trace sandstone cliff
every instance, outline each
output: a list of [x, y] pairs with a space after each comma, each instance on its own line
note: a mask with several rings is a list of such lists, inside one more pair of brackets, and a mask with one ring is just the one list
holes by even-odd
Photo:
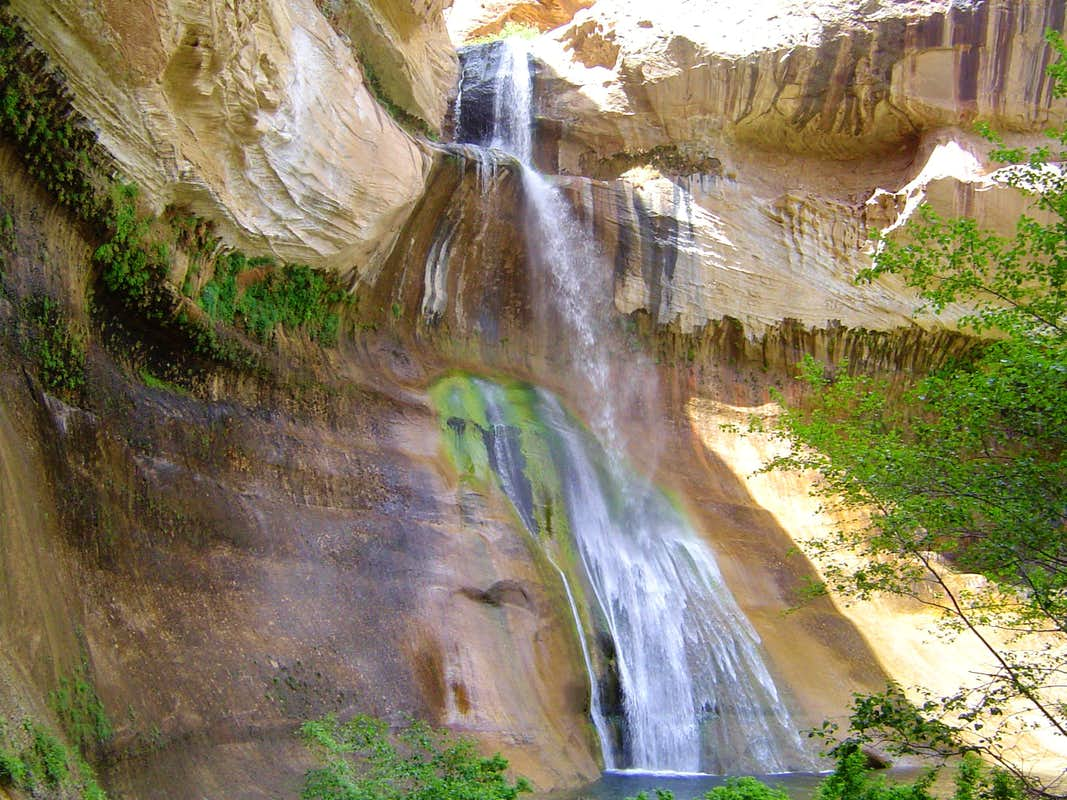
[[915, 303], [893, 280], [858, 288], [852, 278], [869, 263], [871, 231], [899, 225], [924, 199], [944, 213], [970, 215], [995, 228], [1010, 228], [1026, 202], [999, 184], [987, 157], [990, 146], [971, 129], [975, 120], [987, 121], [1014, 140], [1036, 142], [1045, 126], [1064, 115], [1044, 71], [1052, 55], [1043, 32], [1063, 28], [1064, 4], [1018, 0], [973, 4], [939, 2], [873, 3], [717, 3], [713, 12], [685, 0], [640, 6], [603, 0], [535, 43], [542, 168], [614, 181], [575, 191], [591, 207], [604, 248], [616, 261], [617, 303], [621, 311], [647, 310], [657, 321], [691, 332], [726, 315], [738, 319], [754, 338], [787, 316], [819, 329], [830, 324], [884, 330], [907, 324]]
[[[397, 125], [385, 103], [437, 130], [449, 108], [456, 62], [443, 34], [444, 2], [129, 0], [125, 3], [12, 0], [35, 42], [68, 77], [74, 100], [126, 177], [139, 182], [154, 207], [187, 206], [213, 222], [228, 245], [339, 270], [355, 285], [336, 349], [324, 351], [298, 333], [280, 334], [257, 371], [199, 363], [173, 386], [152, 386], [142, 369], [186, 365], [147, 320], [127, 319], [100, 290], [90, 254], [98, 242], [31, 181], [9, 148], [0, 154], [1, 204], [15, 231], [0, 238], [7, 294], [0, 302], [0, 509], [11, 523], [0, 534], [6, 580], [0, 598], [0, 713], [48, 717], [44, 696], [84, 657], [118, 729], [102, 760], [110, 786], [136, 797], [159, 790], [256, 798], [296, 787], [308, 760], [291, 735], [298, 721], [327, 711], [422, 715], [478, 737], [547, 789], [596, 776], [596, 745], [587, 721], [587, 682], [560, 586], [496, 489], [467, 483], [443, 457], [426, 387], [445, 370], [497, 371], [572, 392], [563, 332], [544, 308], [551, 286], [533, 270], [521, 233], [525, 210], [516, 168], [430, 145]], [[970, 346], [930, 320], [911, 326], [912, 297], [891, 282], [857, 289], [850, 279], [867, 262], [866, 233], [895, 223], [924, 197], [997, 226], [1019, 212], [1017, 197], [999, 189], [969, 124], [979, 117], [1027, 137], [1060, 112], [1050, 103], [1041, 28], [1063, 24], [1063, 2], [717, 3], [715, 20], [681, 0], [647, 6], [603, 0], [581, 12], [582, 2], [489, 4], [475, 15], [458, 2], [448, 24], [464, 34], [497, 30], [508, 20], [565, 25], [535, 45], [541, 164], [555, 173], [606, 257], [589, 264], [615, 292], [621, 362], [646, 350], [664, 399], [627, 433], [671, 452], [671, 459], [647, 464], [681, 498], [722, 558], [724, 575], [763, 637], [774, 668], [812, 725], [846, 703], [850, 691], [880, 686], [883, 666], [853, 625], [826, 601], [786, 618], [811, 565], [789, 555], [798, 520], [743, 480], [752, 458], [717, 436], [713, 402], [757, 408], [772, 383], [788, 389], [795, 362], [805, 352], [906, 377]], [[88, 340], [86, 389], [63, 399], [40, 384], [18, 338], [22, 300], [41, 291], [60, 299]], [[777, 488], [792, 498], [805, 492], [800, 482]]]
[[724, 140], [840, 159], [899, 151], [927, 129], [984, 119], [1005, 130], [1038, 131], [1050, 119], [1051, 82], [1044, 72], [1051, 54], [1042, 36], [1047, 29], [1061, 30], [1064, 22], [1064, 4], [1017, 0], [960, 4], [935, 0], [903, 2], [717, 2], [713, 10], [689, 0], [674, 0], [646, 5], [602, 0], [542, 42], [536, 53], [547, 65], [544, 117], [559, 121], [569, 150], [559, 163], [566, 169], [620, 152], [636, 154], [662, 145], [673, 145], [689, 157], [715, 155]]
[[[153, 3], [13, 2], [12, 9], [24, 20], [33, 39], [68, 77], [77, 108], [94, 123], [102, 142], [128, 178], [138, 183], [157, 210], [170, 204], [188, 207], [217, 222], [232, 245], [355, 274], [371, 269], [392, 244], [394, 233], [421, 193], [430, 157], [372, 97], [357, 59], [312, 2], [192, 3], [176, 1]], [[436, 73], [414, 80], [427, 93], [444, 93], [453, 78], [447, 69], [449, 46], [437, 43]], [[441, 102], [423, 110], [431, 124], [440, 123]], [[441, 17], [439, 8], [426, 8], [430, 22]]]

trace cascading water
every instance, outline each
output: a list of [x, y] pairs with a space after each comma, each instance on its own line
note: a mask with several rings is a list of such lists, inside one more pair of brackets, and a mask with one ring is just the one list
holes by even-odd
[[[591, 714], [601, 740], [606, 768], [688, 772], [778, 772], [812, 767], [760, 653], [759, 638], [724, 585], [712, 553], [665, 495], [628, 468], [616, 412], [619, 381], [610, 353], [611, 294], [601, 283], [590, 238], [583, 233], [562, 193], [532, 168], [532, 94], [527, 52], [520, 42], [510, 40], [464, 53], [463, 82], [457, 108], [457, 132], [462, 141], [507, 152], [520, 163], [529, 214], [527, 235], [532, 265], [551, 279], [553, 311], [565, 327], [572, 363], [582, 367], [573, 377], [596, 402], [590, 414], [593, 436], [574, 422], [550, 394], [536, 392], [537, 429], [550, 440], [547, 445], [588, 595], [590, 611], [612, 640], [624, 715], [620, 741], [611, 735], [585, 641], [582, 646], [593, 687]], [[544, 533], [536, 515], [527, 464], [518, 444], [520, 432], [507, 424], [506, 398], [488, 382], [476, 383], [486, 410], [488, 464], [530, 531]], [[585, 635], [566, 577], [560, 569], [582, 639]]]

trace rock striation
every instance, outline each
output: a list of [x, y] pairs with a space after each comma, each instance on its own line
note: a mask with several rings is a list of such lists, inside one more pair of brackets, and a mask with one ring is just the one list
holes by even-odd
[[323, 0], [320, 6], [335, 28], [349, 38], [357, 58], [372, 70], [381, 90], [387, 98], [436, 133], [440, 132], [457, 79], [457, 57], [445, 26], [444, 12], [450, 4], [450, 0], [422, 0], [361, 2], [357, 0]]
[[559, 165], [569, 171], [588, 169], [590, 160], [620, 152], [638, 153], [669, 144], [691, 157], [726, 141], [839, 159], [895, 152], [926, 130], [983, 119], [1007, 131], [1038, 131], [1050, 120], [1051, 81], [1044, 71], [1052, 56], [1043, 32], [1063, 29], [1064, 3], [1028, 0], [952, 3], [935, 0], [900, 2], [846, 2], [782, 0], [756, 4], [736, 1], [716, 3], [713, 14], [694, 0], [673, 0], [641, 6], [618, 0], [602, 0], [540, 43], [537, 53], [546, 66], [543, 116], [562, 125], [562, 137], [570, 146]]
[[[923, 200], [945, 214], [974, 216], [987, 225], [1007, 232], [1027, 203], [999, 182], [986, 156], [990, 147], [971, 130], [976, 120], [987, 121], [1014, 142], [1035, 143], [1047, 124], [1063, 118], [1065, 105], [1053, 99], [1045, 69], [1053, 56], [1044, 30], [1064, 28], [1064, 4], [1009, 0], [993, 3], [901, 2], [717, 3], [712, 17], [701, 4], [677, 0], [645, 6], [602, 0], [536, 43], [541, 168], [597, 180], [585, 187], [576, 176], [571, 193], [594, 221], [605, 252], [615, 263], [617, 305], [624, 314], [643, 309], [657, 322], [691, 332], [728, 315], [755, 338], [786, 317], [817, 328], [835, 325], [885, 330], [910, 323], [915, 301], [892, 279], [857, 288], [853, 278], [870, 263], [870, 233], [900, 227]], [[919, 319], [924, 328], [949, 323], [960, 312], [951, 309], [940, 321]]]
[[[426, 388], [448, 369], [523, 377], [568, 394], [567, 329], [545, 308], [555, 286], [535, 269], [522, 232], [529, 211], [517, 162], [416, 139], [389, 115], [386, 103], [437, 131], [449, 110], [457, 62], [443, 32], [447, 0], [208, 0], [11, 0], [37, 45], [70, 76], [73, 98], [121, 169], [156, 207], [185, 206], [212, 220], [231, 245], [342, 271], [354, 286], [336, 351], [280, 335], [269, 374], [209, 373], [191, 395], [142, 384], [132, 369], [141, 352], [116, 352], [85, 307], [95, 241], [37, 188], [7, 149], [0, 149], [3, 212], [12, 217], [17, 247], [3, 245], [5, 290], [56, 295], [88, 332], [88, 389], [62, 401], [36, 383], [17, 342], [17, 303], [0, 299], [0, 512], [13, 523], [0, 529], [0, 713], [47, 715], [42, 699], [70, 665], [87, 656], [108, 709], [130, 709], [106, 755], [108, 784], [135, 797], [160, 791], [259, 798], [278, 785], [296, 791], [308, 758], [291, 735], [297, 721], [331, 711], [424, 716], [476, 736], [547, 790], [598, 774], [585, 674], [560, 584], [498, 490], [466, 480], [444, 459]], [[1063, 27], [1065, 1], [783, 0], [708, 3], [559, 0], [474, 4], [457, 0], [447, 20], [454, 37], [497, 31], [509, 20], [560, 28], [536, 43], [540, 164], [554, 174], [604, 258], [590, 260], [614, 289], [620, 362], [649, 357], [649, 384], [662, 385], [665, 432], [632, 420], [631, 438], [648, 442], [650, 472], [676, 492], [722, 557], [723, 575], [763, 637], [771, 661], [812, 725], [841, 709], [853, 690], [876, 689], [896, 664], [879, 652], [827, 601], [785, 617], [813, 568], [791, 554], [806, 478], [753, 487], [745, 481], [759, 455], [719, 429], [764, 404], [769, 384], [789, 389], [795, 363], [805, 352], [906, 377], [974, 345], [933, 319], [911, 320], [913, 297], [892, 281], [857, 288], [852, 279], [869, 261], [868, 232], [900, 225], [922, 200], [1004, 230], [1024, 202], [998, 182], [969, 123], [984, 118], [1023, 142], [1063, 112], [1051, 102], [1043, 27]], [[51, 574], [61, 575], [62, 592], [41, 591]]]

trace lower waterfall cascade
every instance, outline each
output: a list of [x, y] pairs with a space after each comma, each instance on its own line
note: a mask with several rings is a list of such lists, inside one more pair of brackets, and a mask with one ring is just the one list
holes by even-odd
[[[508, 385], [486, 379], [455, 376], [443, 378], [433, 390], [454, 461], [467, 473], [497, 483], [510, 500], [522, 524], [543, 542], [554, 566], [552, 548], [577, 572], [595, 628], [607, 634], [614, 646], [614, 667], [621, 693], [621, 719], [607, 720], [611, 703], [593, 668], [581, 624], [579, 637], [592, 684], [591, 719], [601, 740], [606, 769], [723, 774], [738, 772], [775, 773], [810, 769], [815, 765], [802, 744], [784, 701], [761, 658], [759, 638], [724, 584], [712, 554], [668, 497], [622, 462], [612, 458], [591, 432], [581, 426], [551, 393], [522, 384]], [[582, 623], [566, 576], [562, 580], [577, 623]]]

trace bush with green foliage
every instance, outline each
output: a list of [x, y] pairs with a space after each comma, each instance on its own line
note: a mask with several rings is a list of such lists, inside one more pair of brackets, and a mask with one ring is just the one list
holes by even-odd
[[[231, 324], [239, 320], [245, 329], [261, 341], [270, 343], [279, 325], [291, 332], [303, 330], [315, 341], [325, 346], [336, 344], [340, 316], [334, 308], [348, 300], [348, 293], [338, 286], [334, 278], [304, 265], [287, 264], [277, 271], [272, 260], [265, 258], [247, 259], [243, 254], [234, 252], [221, 256], [216, 260], [214, 275], [200, 293], [199, 304], [211, 318]], [[265, 267], [272, 268], [261, 277], [241, 289], [238, 276], [248, 271]]]
[[[829, 588], [843, 595], [864, 598], [880, 593], [911, 597], [942, 612], [946, 634], [971, 636], [985, 648], [995, 667], [946, 696], [930, 698], [915, 708], [895, 686], [854, 706], [853, 733], [901, 752], [953, 755], [974, 747], [1039, 793], [1063, 794], [1065, 774], [1048, 784], [1035, 776], [1011, 745], [1026, 726], [1037, 723], [1067, 740], [1067, 709], [1059, 690], [1067, 680], [1067, 454], [1067, 177], [1060, 166], [1067, 154], [1044, 146], [1032, 151], [997, 147], [992, 158], [1007, 164], [1005, 181], [1030, 198], [1035, 213], [1020, 217], [1011, 238], [981, 230], [973, 219], [944, 220], [927, 208], [897, 236], [881, 238], [873, 268], [859, 276], [862, 281], [893, 273], [916, 290], [933, 313], [959, 302], [974, 309], [961, 323], [987, 339], [970, 354], [919, 380], [900, 396], [892, 395], [883, 381], [805, 360], [800, 368], [813, 393], [808, 401], [785, 412], [777, 432], [796, 447], [768, 467], [815, 469], [823, 478], [817, 493], [848, 522], [815, 550]], [[1049, 34], [1050, 45], [1061, 58], [1051, 67], [1058, 97], [1067, 93], [1067, 51], [1059, 34]], [[985, 585], [962, 588], [948, 576], [945, 564], [989, 578]], [[838, 557], [842, 548], [863, 557], [860, 569]], [[1066, 126], [1051, 134], [1056, 147], [1067, 146]], [[1013, 646], [997, 644], [1007, 633]]]
[[333, 716], [304, 723], [300, 732], [306, 744], [322, 760], [322, 766], [307, 773], [301, 797], [305, 800], [512, 800], [531, 789], [522, 777], [511, 783], [505, 774], [508, 764], [502, 756], [482, 757], [473, 742], [415, 721], [396, 733], [383, 721], [361, 715], [343, 724]]
[[[746, 776], [728, 778], [724, 785], [708, 791], [703, 795], [704, 800], [790, 800], [789, 795], [780, 788], [770, 786], [754, 777]], [[658, 789], [653, 792], [654, 800], [675, 800], [674, 793], [668, 790]], [[645, 791], [627, 800], [650, 800], [649, 796]]]
[[[928, 770], [912, 782], [895, 782], [871, 769], [866, 755], [854, 739], [838, 744], [832, 753], [836, 758], [835, 769], [819, 785], [812, 800], [933, 800], [931, 789], [937, 774], [935, 769]], [[988, 770], [976, 754], [968, 751], [958, 764], [954, 800], [1022, 800], [1022, 784], [1002, 770]], [[770, 786], [753, 777], [728, 778], [724, 784], [703, 794], [704, 800], [789, 800], [789, 795], [780, 788]], [[656, 789], [655, 800], [674, 800], [673, 792]], [[627, 800], [650, 800], [646, 792]]]
[[104, 217], [109, 236], [94, 252], [94, 259], [101, 269], [104, 283], [109, 290], [125, 298], [132, 305], [159, 314], [157, 304], [153, 303], [152, 292], [158, 290], [165, 278], [170, 259], [168, 248], [163, 242], [152, 242], [149, 236], [150, 220], [139, 213], [136, 203], [138, 188], [132, 184], [114, 184], [111, 189], [107, 212]]

